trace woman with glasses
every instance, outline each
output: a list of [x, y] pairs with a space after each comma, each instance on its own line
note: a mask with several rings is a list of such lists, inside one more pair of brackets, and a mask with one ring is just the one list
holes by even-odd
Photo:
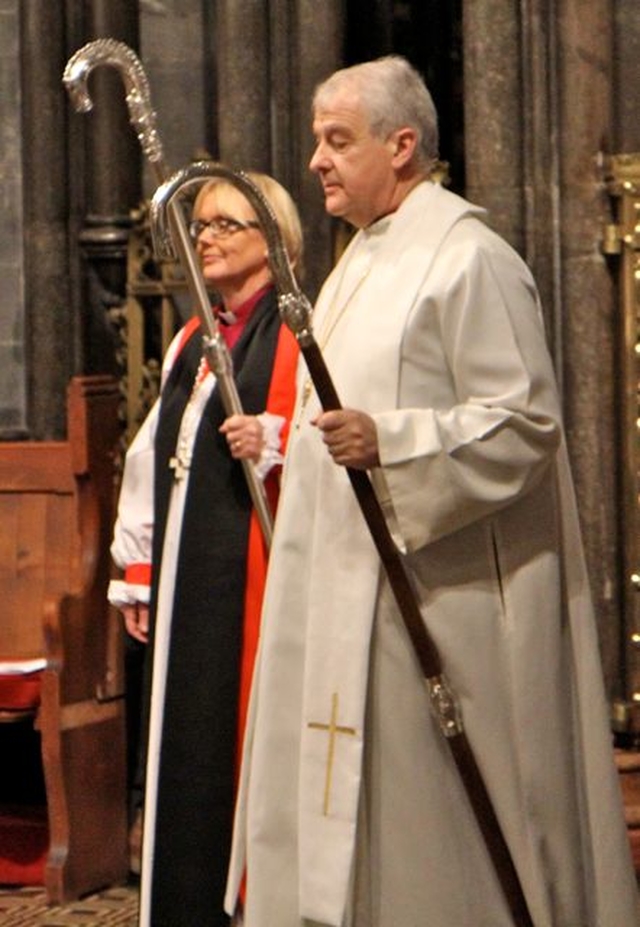
[[[203, 334], [196, 316], [177, 334], [164, 359], [161, 395], [128, 450], [111, 554], [125, 576], [110, 585], [110, 599], [123, 613], [127, 630], [136, 640], [146, 644], [144, 732], [145, 762], [140, 927], [184, 927], [228, 925], [223, 909], [237, 771], [266, 569], [266, 552], [241, 465], [243, 458], [252, 461], [273, 505], [293, 398], [297, 348], [294, 337], [280, 322], [265, 237], [249, 202], [235, 186], [218, 177], [199, 188], [189, 229], [207, 282], [214, 294], [213, 307], [232, 356], [234, 376], [244, 414], [226, 419], [216, 382], [203, 355]], [[299, 216], [290, 196], [275, 180], [263, 174], [248, 174], [273, 208], [292, 265], [299, 268], [302, 244]]]

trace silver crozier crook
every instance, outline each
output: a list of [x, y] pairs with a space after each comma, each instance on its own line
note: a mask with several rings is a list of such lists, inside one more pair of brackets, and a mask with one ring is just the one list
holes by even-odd
[[299, 288], [283, 243], [276, 217], [270, 205], [258, 187], [245, 172], [233, 170], [213, 161], [199, 161], [175, 172], [158, 187], [150, 202], [150, 225], [155, 254], [162, 259], [174, 258], [173, 238], [170, 218], [174, 210], [173, 202], [175, 197], [189, 187], [214, 177], [222, 178], [239, 190], [250, 203], [256, 215], [267, 243], [269, 255], [269, 263], [278, 295], [278, 306], [282, 318], [302, 344], [311, 338], [311, 306], [306, 296]]
[[[82, 47], [68, 60], [63, 76], [63, 82], [78, 112], [89, 112], [93, 105], [87, 86], [89, 74], [98, 65], [111, 65], [118, 70], [123, 80], [130, 119], [145, 155], [153, 167], [158, 183], [162, 183], [168, 174], [156, 125], [156, 114], [152, 107], [147, 77], [137, 56], [126, 44], [110, 39], [98, 39]], [[244, 414], [233, 376], [232, 360], [212, 310], [204, 279], [187, 228], [183, 213], [177, 204], [169, 204], [169, 221], [178, 256], [184, 270], [190, 295], [202, 325], [204, 352], [211, 369], [215, 374], [223, 406], [227, 415]], [[241, 460], [243, 470], [266, 544], [270, 548], [272, 536], [272, 517], [263, 483], [258, 479], [251, 461]]]
[[[534, 927], [517, 871], [465, 731], [456, 696], [446, 679], [438, 651], [425, 625], [402, 559], [392, 538], [369, 476], [365, 471], [347, 467], [349, 478], [385, 570], [422, 671], [434, 714], [455, 762], [516, 927]], [[155, 247], [159, 254], [171, 255], [171, 237], [167, 212], [176, 194], [184, 187], [210, 176], [222, 176], [239, 188], [253, 206], [267, 240], [270, 264], [276, 285], [281, 316], [298, 341], [318, 396], [325, 410], [341, 408], [338, 396], [312, 330], [310, 304], [298, 287], [292, 272], [275, 218], [263, 195], [247, 176], [209, 162], [198, 162], [176, 173], [157, 189], [151, 203], [150, 218]]]

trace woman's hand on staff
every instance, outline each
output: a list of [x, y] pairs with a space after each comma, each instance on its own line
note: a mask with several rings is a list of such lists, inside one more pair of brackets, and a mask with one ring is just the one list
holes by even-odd
[[260, 458], [264, 445], [264, 434], [262, 425], [256, 416], [235, 414], [225, 420], [219, 431], [225, 436], [233, 459], [247, 459], [257, 462]]

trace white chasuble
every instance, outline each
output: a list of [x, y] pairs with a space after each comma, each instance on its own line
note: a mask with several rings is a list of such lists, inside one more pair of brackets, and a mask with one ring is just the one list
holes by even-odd
[[[314, 315], [314, 331], [343, 406], [367, 411], [377, 422], [381, 464], [371, 476], [412, 578], [424, 618], [461, 705], [465, 727], [521, 877], [536, 927], [634, 927], [637, 899], [620, 805], [594, 628], [553, 376], [534, 284], [522, 260], [483, 224], [476, 208], [432, 183], [422, 183], [408, 196], [397, 212], [357, 235], [322, 290]], [[423, 679], [344, 468], [334, 465], [313, 422], [320, 408], [301, 361], [297, 412], [292, 426], [273, 541], [243, 767], [226, 906], [231, 913], [246, 866], [245, 927], [512, 927], [511, 919], [446, 743], [432, 719]]]

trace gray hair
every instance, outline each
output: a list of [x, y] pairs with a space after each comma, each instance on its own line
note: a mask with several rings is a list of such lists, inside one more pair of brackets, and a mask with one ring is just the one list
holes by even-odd
[[434, 103], [422, 77], [404, 57], [396, 55], [390, 55], [378, 59], [339, 70], [317, 86], [313, 98], [313, 111], [326, 105], [337, 92], [345, 89], [353, 91], [368, 115], [370, 130], [377, 137], [386, 138], [392, 131], [408, 125], [417, 132], [418, 138], [415, 161], [419, 168], [429, 170], [438, 156], [438, 118]]

